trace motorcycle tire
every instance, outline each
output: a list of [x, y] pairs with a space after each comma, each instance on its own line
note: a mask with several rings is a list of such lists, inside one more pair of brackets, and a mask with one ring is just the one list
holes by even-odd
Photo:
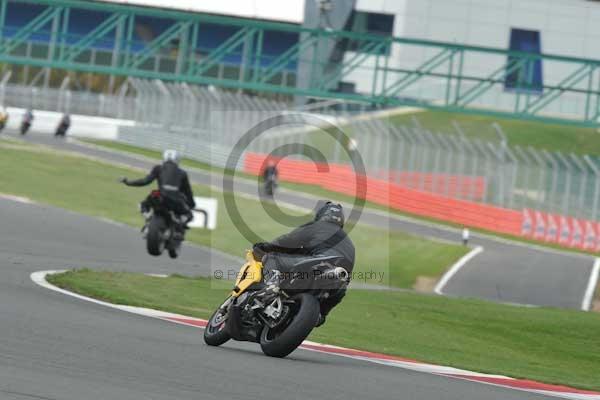
[[270, 196], [272, 197], [274, 193], [274, 185], [271, 183], [267, 183], [265, 186], [265, 191], [266, 195]]
[[318, 300], [313, 296], [307, 293], [302, 293], [295, 298], [301, 303], [298, 310], [290, 324], [280, 333], [276, 334], [272, 332], [271, 328], [265, 325], [261, 333], [260, 340], [261, 349], [265, 355], [273, 357], [281, 358], [285, 357], [295, 350], [309, 335], [318, 322], [320, 313], [320, 306]]
[[225, 325], [227, 320], [221, 322], [216, 320], [220, 315], [221, 319], [224, 315], [219, 307], [213, 314], [210, 318], [204, 330], [204, 335], [203, 335], [205, 343], [210, 346], [219, 346], [227, 342], [231, 338], [227, 330]]
[[151, 220], [148, 226], [147, 237], [147, 250], [150, 255], [156, 256], [160, 256], [163, 252], [165, 248], [165, 239], [164, 241], [163, 233], [166, 227], [163, 218], [154, 216]]
[[174, 246], [176, 247], [172, 247], [168, 249], [168, 254], [171, 259], [175, 259], [178, 258], [179, 254], [179, 245]]

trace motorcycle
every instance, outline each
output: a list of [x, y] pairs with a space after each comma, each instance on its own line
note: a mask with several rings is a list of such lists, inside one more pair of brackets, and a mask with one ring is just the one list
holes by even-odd
[[154, 256], [160, 256], [166, 248], [170, 257], [174, 259], [179, 256], [181, 244], [183, 240], [183, 235], [177, 236], [177, 227], [183, 225], [181, 219], [172, 211], [167, 208], [162, 194], [157, 190], [153, 190], [144, 205], [141, 209], [146, 221], [142, 231], [147, 243], [147, 249], [148, 253]]
[[339, 257], [317, 257], [302, 263], [303, 269], [313, 271], [309, 279], [299, 279], [293, 274], [283, 279], [278, 274], [264, 282], [261, 262], [255, 260], [252, 251], [247, 251], [245, 264], [241, 267], [233, 289], [229, 296], [210, 318], [204, 330], [204, 342], [211, 346], [219, 346], [231, 339], [259, 343], [264, 354], [268, 356], [283, 358], [295, 350], [308, 336], [319, 321], [320, 313], [320, 302], [329, 297], [330, 291], [346, 288], [349, 282], [349, 275], [347, 270], [335, 264]]
[[8, 114], [4, 113], [0, 113], [0, 132], [3, 131], [6, 126], [8, 119]]
[[67, 132], [68, 126], [64, 125], [65, 124], [60, 124], [57, 128], [55, 132], [55, 137], [65, 137]]
[[266, 179], [264, 183], [264, 188], [265, 194], [272, 197], [274, 194], [275, 188], [277, 187], [277, 183], [275, 178], [273, 177], [269, 177], [271, 178]]
[[25, 135], [27, 133], [31, 126], [31, 122], [27, 121], [23, 121], [21, 124], [20, 129], [20, 133], [21, 135]]

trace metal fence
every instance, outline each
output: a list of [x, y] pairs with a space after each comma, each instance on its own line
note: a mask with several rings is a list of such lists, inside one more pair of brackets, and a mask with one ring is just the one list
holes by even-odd
[[69, 89], [70, 78], [66, 77], [58, 88], [39, 86], [34, 84], [24, 85], [9, 83], [12, 73], [9, 69], [0, 80], [0, 104], [27, 109], [27, 108], [65, 113], [86, 115], [125, 119], [134, 119], [136, 107], [135, 97], [127, 95], [127, 86], [123, 85], [119, 93], [115, 95], [101, 94], [83, 91], [74, 91]]
[[[349, 163], [348, 149], [355, 146], [365, 163], [367, 175], [403, 186], [436, 193], [440, 195], [516, 209], [528, 208], [597, 221], [599, 216], [600, 176], [600, 161], [597, 157], [566, 154], [508, 145], [500, 125], [493, 124], [498, 139], [478, 140], [467, 136], [457, 123], [445, 132], [432, 132], [421, 125], [416, 116], [409, 125], [396, 125], [385, 117], [385, 112], [371, 111], [360, 105], [330, 101], [318, 102], [297, 108], [287, 103], [243, 94], [181, 83], [128, 79], [114, 96], [75, 92], [65, 88], [47, 89], [9, 85], [4, 78], [0, 82], [0, 96], [6, 105], [136, 120], [135, 127], [121, 127], [118, 140], [131, 144], [156, 149], [175, 147], [187, 157], [218, 166], [224, 166], [235, 145], [248, 130], [270, 117], [283, 114], [297, 119], [297, 123], [273, 127], [243, 150], [266, 153], [284, 145], [292, 145], [295, 153], [306, 153], [312, 149], [321, 153], [331, 163]], [[330, 137], [316, 126], [308, 127], [299, 115], [310, 115], [322, 121], [340, 126], [351, 139], [351, 143], [341, 137]]]
[[532, 208], [537, 210], [595, 220], [598, 216], [598, 198], [600, 194], [600, 163], [596, 157], [560, 153], [508, 145], [505, 140], [500, 127], [495, 126], [499, 133], [499, 141], [487, 141], [467, 138], [458, 125], [450, 132], [432, 132], [415, 123], [410, 126], [401, 126], [375, 119], [351, 123], [349, 129], [356, 133], [358, 149], [365, 159], [369, 174], [383, 177], [382, 170], [415, 172], [408, 181], [399, 174], [392, 175], [390, 179], [396, 183], [422, 190], [434, 191], [445, 196], [481, 202], [514, 209]]
[[[594, 157], [545, 151], [508, 145], [500, 126], [495, 124], [491, 127], [497, 134], [495, 141], [469, 138], [457, 123], [446, 132], [432, 132], [422, 126], [415, 117], [411, 125], [396, 125], [380, 113], [353, 109], [357, 105], [328, 102], [319, 102], [295, 109], [288, 104], [245, 95], [180, 84], [131, 80], [137, 89], [138, 114], [136, 119], [144, 123], [121, 136], [122, 140], [143, 145], [149, 144], [158, 149], [174, 142], [190, 157], [222, 166], [234, 145], [249, 129], [271, 116], [302, 112], [342, 127], [344, 132], [351, 137], [365, 163], [367, 174], [406, 187], [433, 192], [445, 196], [516, 209], [530, 208], [548, 212], [596, 220], [598, 216], [598, 198], [600, 194], [600, 161]], [[317, 128], [304, 126], [306, 121], [299, 117], [298, 126], [273, 127], [245, 150], [268, 153], [281, 146], [292, 145], [295, 153], [307, 155], [311, 148], [318, 150], [330, 163], [349, 163], [348, 146], [340, 137], [330, 137]]]

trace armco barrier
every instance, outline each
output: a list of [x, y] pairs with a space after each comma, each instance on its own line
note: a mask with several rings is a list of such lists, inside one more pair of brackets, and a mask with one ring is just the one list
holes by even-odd
[[[367, 177], [365, 181], [367, 185], [365, 199], [372, 202], [418, 215], [436, 218], [464, 225], [508, 234], [517, 235], [521, 234], [523, 216], [521, 212], [462, 200], [451, 199], [438, 194], [428, 193], [396, 184], [386, 180]], [[278, 161], [279, 178], [283, 181], [316, 185], [340, 193], [354, 196], [358, 193], [356, 186], [356, 175], [350, 166], [337, 164], [321, 165], [309, 161], [284, 158]], [[244, 165], [244, 171], [251, 174], [258, 175], [263, 170], [267, 155], [249, 152], [245, 154]]]

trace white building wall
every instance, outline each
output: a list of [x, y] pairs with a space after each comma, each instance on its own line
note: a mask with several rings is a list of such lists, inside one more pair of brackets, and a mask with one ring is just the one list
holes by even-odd
[[[509, 49], [511, 27], [539, 31], [542, 53], [594, 59], [600, 59], [600, 3], [584, 0], [357, 0], [357, 10], [391, 14], [395, 15], [394, 36], [504, 49]], [[426, 49], [420, 46], [394, 45], [388, 67], [413, 69], [437, 53], [437, 49]], [[470, 54], [465, 60], [464, 73], [481, 75], [501, 68], [506, 62], [506, 57], [484, 54]], [[428, 79], [414, 84], [401, 93], [402, 96], [432, 99], [444, 99], [446, 83], [435, 79]], [[477, 100], [476, 104], [501, 108], [513, 107], [515, 94], [505, 92], [501, 84]], [[575, 69], [573, 64], [544, 61], [542, 65], [544, 84], [557, 83]], [[582, 108], [583, 96], [573, 96], [553, 102], [549, 110], [554, 113], [569, 113]], [[355, 83], [358, 92], [369, 92], [372, 86], [372, 73], [368, 67], [354, 71], [346, 80]], [[449, 67], [445, 64], [434, 71], [447, 72]], [[394, 80], [394, 76], [388, 76], [388, 83]], [[354, 54], [346, 54], [347, 59], [351, 58]]]
[[154, 7], [200, 13], [208, 13], [239, 17], [294, 23], [301, 24], [304, 19], [304, 0], [224, 0], [212, 1], [190, 0], [97, 0], [105, 2]]

